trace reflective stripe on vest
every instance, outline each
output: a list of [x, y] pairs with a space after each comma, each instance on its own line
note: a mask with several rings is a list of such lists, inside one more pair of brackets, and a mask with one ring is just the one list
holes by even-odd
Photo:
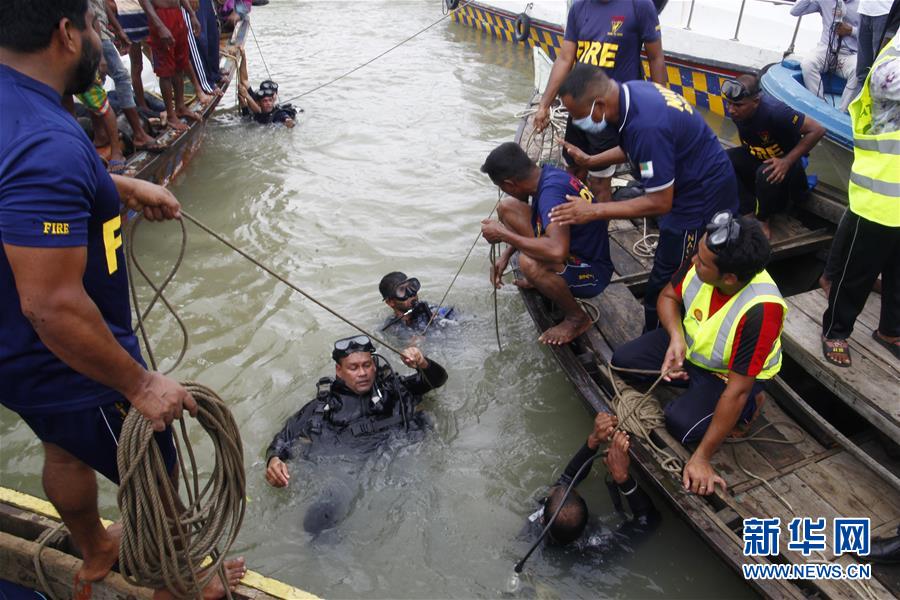
[[877, 57], [859, 95], [850, 105], [849, 109], [854, 137], [854, 156], [848, 188], [848, 198], [851, 211], [867, 220], [889, 227], [900, 227], [900, 131], [871, 134], [873, 105], [870, 89], [871, 77], [877, 66], [887, 61], [900, 57], [896, 38]]
[[[685, 309], [683, 328], [688, 349], [687, 358], [690, 362], [712, 371], [723, 373], [728, 373], [737, 327], [741, 319], [753, 306], [766, 302], [781, 304], [786, 315], [787, 307], [778, 288], [767, 272], [762, 271], [713, 315], [707, 315], [714, 287], [699, 281], [695, 267], [691, 267], [685, 277], [682, 296]], [[782, 352], [780, 337], [774, 343], [761, 372], [757, 375], [757, 379], [769, 379], [780, 371]]]

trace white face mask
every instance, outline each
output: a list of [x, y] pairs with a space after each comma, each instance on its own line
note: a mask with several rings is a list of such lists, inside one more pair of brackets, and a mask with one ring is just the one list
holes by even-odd
[[593, 112], [596, 102], [596, 98], [592, 104], [590, 112], [586, 117], [579, 119], [573, 119], [572, 123], [579, 128], [588, 133], [598, 134], [604, 131], [607, 125], [605, 118], [605, 112], [599, 123], [594, 121], [592, 117]]

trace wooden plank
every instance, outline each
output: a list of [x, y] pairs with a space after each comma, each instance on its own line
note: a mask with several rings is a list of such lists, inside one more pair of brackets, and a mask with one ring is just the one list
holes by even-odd
[[610, 284], [599, 298], [603, 300], [595, 303], [600, 313], [600, 317], [597, 322], [603, 333], [604, 337], [612, 349], [616, 349], [621, 345], [640, 336], [643, 326], [643, 319], [638, 317], [643, 315], [642, 306], [631, 293], [627, 287], [622, 284]]
[[[880, 294], [870, 293], [864, 309], [858, 317], [851, 335], [851, 341], [855, 341], [857, 345], [865, 350], [870, 358], [881, 368], [898, 379], [897, 383], [900, 384], [900, 362], [885, 348], [874, 341], [871, 336], [878, 326], [880, 315], [881, 301]], [[822, 290], [818, 289], [806, 293], [793, 296], [788, 300], [790, 304], [803, 312], [815, 322], [820, 323], [827, 306], [827, 299]]]
[[841, 453], [814, 464], [809, 465], [797, 473], [799, 477], [822, 496], [844, 516], [869, 517], [874, 528], [886, 522], [900, 517], [900, 497], [892, 487], [847, 453]]
[[900, 381], [884, 370], [851, 338], [850, 347], [855, 350], [853, 368], [843, 368], [827, 363], [821, 353], [821, 328], [813, 319], [797, 306], [792, 298], [787, 302], [795, 308], [787, 313], [782, 341], [786, 352], [808, 372], [876, 427], [893, 439], [900, 439], [900, 404], [897, 400], [897, 391], [900, 387]]
[[630, 254], [630, 250], [625, 248], [617, 238], [610, 236], [609, 244], [610, 248], [610, 253], [615, 272], [618, 276], [627, 275], [632, 275], [646, 272], [645, 266]]
[[[633, 249], [634, 244], [643, 238], [644, 234], [642, 229], [636, 228], [617, 231], [610, 234], [610, 239], [615, 239], [636, 261], [643, 265], [645, 271], [649, 271], [653, 263], [653, 258], [636, 255]], [[648, 233], [656, 233], [655, 228], [648, 228]]]

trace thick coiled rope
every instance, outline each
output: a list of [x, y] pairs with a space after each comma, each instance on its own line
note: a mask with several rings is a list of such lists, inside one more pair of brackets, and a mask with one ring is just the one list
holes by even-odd
[[[528, 155], [532, 157], [537, 163], [559, 166], [562, 158], [558, 140], [564, 138], [568, 116], [566, 108], [560, 105], [550, 107], [549, 124], [542, 132], [538, 132], [533, 126], [522, 146]], [[533, 116], [537, 111], [537, 107], [531, 107], [515, 114], [515, 119], [525, 119]], [[537, 149], [536, 156], [531, 150], [533, 146]]]

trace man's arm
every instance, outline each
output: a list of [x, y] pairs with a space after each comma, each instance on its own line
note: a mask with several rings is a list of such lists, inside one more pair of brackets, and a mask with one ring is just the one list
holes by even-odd
[[667, 84], [667, 77], [664, 54], [661, 40], [657, 40], [652, 42], [646, 42], [644, 46], [646, 50], [648, 58], [651, 81], [664, 86]]
[[[540, 238], [523, 236], [516, 233], [501, 223], [490, 219], [485, 219], [482, 223], [482, 233], [487, 240], [492, 243], [504, 242], [523, 253], [536, 260], [547, 263], [562, 264], [568, 259], [569, 254], [570, 232], [567, 226], [551, 224]], [[580, 203], [587, 205], [582, 197], [577, 197]]]
[[151, 29], [155, 30], [156, 34], [164, 45], [168, 46], [174, 43], [174, 38], [168, 28], [164, 25], [159, 17], [151, 0], [139, 0], [139, 4], [147, 16], [148, 24]]
[[448, 378], [446, 370], [438, 363], [432, 359], [424, 358], [427, 365], [420, 369], [417, 373], [402, 378], [402, 383], [413, 395], [420, 396], [445, 384]]
[[536, 128], [539, 132], [546, 128], [549, 120], [549, 109], [556, 97], [559, 89], [565, 79], [571, 71], [575, 61], [577, 45], [574, 41], [563, 40], [551, 70], [547, 85], [540, 101], [534, 120]]
[[191, 4], [189, 0], [180, 0], [181, 7], [186, 10], [189, 16], [190, 21], [193, 34], [195, 37], [199, 37], [201, 32], [201, 27]]
[[122, 347], [112, 334], [97, 307], [83, 287], [83, 278], [87, 262], [87, 248], [83, 246], [56, 248], [40, 248], [4, 244], [4, 249], [13, 273], [22, 311], [48, 349], [71, 368], [87, 377], [119, 392], [142, 414], [151, 421], [156, 431], [161, 431], [186, 408], [196, 415], [196, 402], [182, 386], [158, 373], [148, 372]]
[[623, 163], [627, 161], [627, 156], [619, 145], [595, 155], [590, 155], [571, 143], [559, 138], [557, 141], [569, 154], [576, 166], [583, 167], [590, 169], [601, 169], [613, 165]]
[[697, 448], [684, 468], [683, 477], [684, 488], [696, 494], [708, 495], [713, 493], [715, 484], [721, 485], [722, 489], [726, 489], [726, 483], [715, 471], [710, 462], [711, 458], [737, 423], [746, 403], [756, 378], [732, 372], [728, 373], [728, 384], [717, 402], [710, 425]]
[[598, 220], [627, 219], [648, 216], [658, 216], [666, 214], [671, 211], [673, 199], [674, 184], [667, 187], [630, 200], [590, 204], [579, 202], [581, 198], [577, 196], [567, 196], [568, 203], [555, 206], [551, 212], [551, 223], [566, 226], [582, 224]]
[[130, 45], [130, 41], [126, 33], [122, 27], [118, 19], [117, 6], [115, 0], [106, 0], [105, 4], [108, 23], [111, 31], [118, 40], [122, 47], [126, 48]]
[[669, 335], [670, 342], [660, 372], [665, 372], [671, 369], [680, 369], [664, 377], [668, 381], [675, 379], [687, 379], [687, 373], [679, 370], [683, 367], [686, 354], [686, 345], [682, 320], [682, 299], [676, 294], [673, 284], [669, 283], [659, 294], [657, 302], [657, 311], [661, 325]]
[[817, 0], [798, 0], [790, 10], [790, 15], [797, 17], [818, 12], [821, 10]]
[[803, 156], [809, 153], [826, 133], [825, 128], [811, 117], [806, 116], [800, 130], [801, 139], [791, 151], [781, 158], [771, 158], [764, 161], [768, 166], [765, 170], [768, 181], [775, 183], [782, 181], [786, 176], [791, 166]]

